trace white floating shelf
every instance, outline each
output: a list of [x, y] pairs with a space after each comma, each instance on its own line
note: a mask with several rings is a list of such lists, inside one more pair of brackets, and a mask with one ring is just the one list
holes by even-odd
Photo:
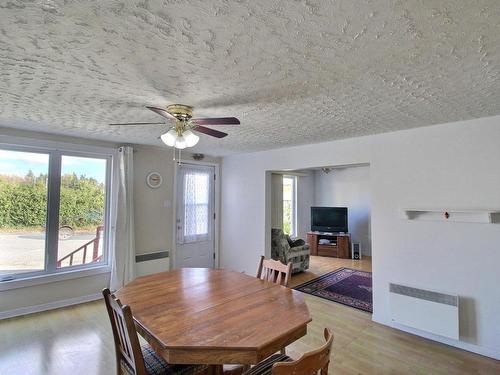
[[410, 208], [402, 209], [403, 217], [406, 219], [411, 220], [434, 221], [466, 222], [477, 223], [500, 223], [500, 210], [450, 209], [430, 209]]

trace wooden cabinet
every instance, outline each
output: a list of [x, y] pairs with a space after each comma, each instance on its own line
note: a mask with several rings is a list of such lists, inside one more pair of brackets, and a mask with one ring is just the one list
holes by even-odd
[[312, 232], [308, 232], [306, 237], [306, 241], [309, 245], [310, 249], [310, 255], [317, 255], [317, 240], [314, 233]]
[[[310, 247], [310, 254], [313, 255], [326, 256], [342, 258], [351, 258], [350, 243], [350, 234], [327, 234], [319, 232], [307, 232], [307, 241]], [[321, 244], [319, 240], [328, 240], [329, 243], [325, 244]]]

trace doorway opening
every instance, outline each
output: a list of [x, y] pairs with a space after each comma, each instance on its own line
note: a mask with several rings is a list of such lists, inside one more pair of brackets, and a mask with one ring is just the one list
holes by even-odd
[[331, 278], [337, 279], [350, 276], [350, 283], [359, 281], [359, 285], [353, 287], [360, 294], [365, 294], [370, 306], [364, 311], [370, 311], [373, 299], [371, 285], [372, 257], [371, 240], [371, 197], [370, 164], [358, 164], [338, 166], [322, 166], [297, 170], [275, 171], [268, 172], [268, 200], [267, 219], [266, 232], [268, 246], [266, 254], [274, 258], [285, 257], [279, 261], [286, 262], [292, 261], [294, 273], [291, 282], [292, 288], [343, 269], [353, 270], [359, 272], [351, 277], [348, 271]]

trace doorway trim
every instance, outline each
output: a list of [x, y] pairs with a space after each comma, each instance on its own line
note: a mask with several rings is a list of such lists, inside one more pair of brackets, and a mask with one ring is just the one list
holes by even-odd
[[[214, 223], [214, 252], [215, 256], [213, 269], [219, 268], [220, 230], [220, 164], [221, 163], [189, 160], [191, 161], [181, 161], [180, 165], [198, 165], [214, 167], [215, 172], [214, 195], [214, 212], [215, 216]], [[172, 241], [172, 251], [169, 258], [170, 269], [174, 269], [176, 265], [177, 241], [176, 229], [177, 209], [177, 185], [179, 164], [176, 161], [174, 171], [173, 201], [172, 203], [173, 207], [172, 234], [173, 232]]]

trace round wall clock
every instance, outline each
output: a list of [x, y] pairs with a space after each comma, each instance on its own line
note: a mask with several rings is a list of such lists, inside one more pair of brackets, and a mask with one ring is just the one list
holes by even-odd
[[149, 187], [155, 189], [160, 187], [162, 183], [162, 179], [161, 175], [157, 172], [150, 172], [146, 177], [146, 182]]

